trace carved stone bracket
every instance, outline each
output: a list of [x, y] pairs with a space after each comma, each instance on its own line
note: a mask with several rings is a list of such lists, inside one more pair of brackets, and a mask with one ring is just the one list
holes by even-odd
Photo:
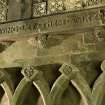
[[33, 17], [35, 17], [42, 16], [47, 14], [47, 3], [45, 2], [36, 2], [38, 3], [33, 3]]
[[47, 100], [47, 97], [50, 90], [49, 86], [48, 85], [48, 84], [43, 77], [43, 73], [42, 72], [35, 69], [34, 67], [30, 66], [29, 67], [25, 69], [24, 68], [22, 72], [25, 77], [30, 81], [33, 81], [33, 83], [40, 93], [42, 97], [44, 104], [46, 105], [47, 101], [46, 103]]
[[67, 64], [63, 64], [59, 70], [59, 71], [63, 74], [59, 77], [58, 78], [53, 85], [49, 94], [48, 101], [48, 105], [59, 105], [60, 103], [61, 98], [65, 90], [68, 88], [70, 79], [73, 75], [72, 75], [75, 70], [73, 71], [72, 67], [71, 66]]

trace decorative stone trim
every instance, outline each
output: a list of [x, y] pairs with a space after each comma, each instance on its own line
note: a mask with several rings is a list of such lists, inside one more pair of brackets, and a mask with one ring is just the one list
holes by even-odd
[[34, 2], [32, 7], [33, 13], [33, 17], [35, 17], [42, 16], [47, 14], [47, 3], [45, 2], [40, 2], [36, 3]]
[[48, 12], [49, 14], [54, 13], [56, 13], [61, 12], [65, 10], [64, 5], [64, 4], [63, 0], [49, 0], [48, 3]]
[[7, 0], [1, 0], [0, 3], [0, 22], [3, 22], [7, 21], [7, 14], [8, 8], [8, 4]]

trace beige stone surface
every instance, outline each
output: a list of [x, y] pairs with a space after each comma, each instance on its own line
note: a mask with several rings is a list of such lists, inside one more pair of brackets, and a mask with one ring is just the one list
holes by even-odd
[[0, 104], [1, 105], [9, 105], [9, 101], [7, 95], [5, 93], [4, 96], [3, 96], [1, 101]]

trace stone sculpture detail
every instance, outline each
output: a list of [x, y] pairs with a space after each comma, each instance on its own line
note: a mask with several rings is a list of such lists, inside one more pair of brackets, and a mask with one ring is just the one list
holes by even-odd
[[35, 17], [42, 16], [47, 14], [47, 2], [35, 2], [31, 5], [34, 5], [32, 6], [33, 12], [33, 17]]
[[[5, 22], [0, 25], [0, 42], [5, 48], [1, 50], [0, 57], [0, 84], [6, 93], [9, 99], [10, 105], [105, 105], [104, 97], [105, 98], [105, 52], [104, 45], [105, 47], [105, 5], [101, 4], [102, 0], [32, 0], [32, 13], [29, 19], [22, 20], [9, 22], [6, 21], [7, 7], [8, 3], [4, 0], [0, 0], [0, 7], [1, 22]], [[26, 12], [24, 7], [30, 7], [28, 3], [25, 2], [25, 0], [22, 0], [23, 2], [16, 0], [20, 3], [24, 3], [20, 7], [22, 6], [24, 12], [23, 16], [29, 12]], [[4, 7], [6, 8], [6, 12], [4, 12]]]
[[100, 5], [101, 4], [101, 0], [52, 0], [44, 1], [40, 0], [38, 1], [33, 1], [33, 17], [41, 16], [49, 14], [57, 13], [67, 11], [79, 9], [81, 9], [93, 6]]
[[0, 22], [5, 22], [7, 19], [7, 14], [8, 8], [8, 4], [7, 0], [0, 0]]

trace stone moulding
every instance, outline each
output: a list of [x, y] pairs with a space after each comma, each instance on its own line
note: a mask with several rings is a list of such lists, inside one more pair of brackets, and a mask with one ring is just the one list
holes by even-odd
[[77, 10], [73, 11], [56, 14], [45, 16], [38, 18], [32, 19], [21, 21], [13, 22], [9, 22], [1, 24], [0, 25], [0, 40], [17, 40], [23, 38], [27, 38], [40, 34], [50, 34], [48, 33], [56, 34], [67, 33], [72, 34], [74, 33], [87, 31], [92, 30], [97, 27], [101, 27], [104, 26], [105, 10], [105, 6], [101, 6], [97, 7], [89, 8], [81, 10]]

